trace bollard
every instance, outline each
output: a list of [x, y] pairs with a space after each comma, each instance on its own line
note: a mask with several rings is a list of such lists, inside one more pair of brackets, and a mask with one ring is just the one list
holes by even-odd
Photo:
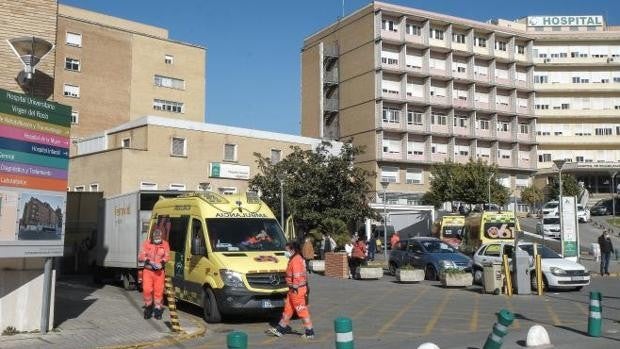
[[246, 333], [238, 331], [230, 332], [227, 336], [227, 348], [230, 349], [247, 349], [248, 345], [248, 337]]
[[601, 304], [602, 296], [600, 292], [590, 292], [590, 301], [588, 323], [588, 335], [592, 337], [601, 337], [602, 321], [602, 306]]
[[339, 317], [334, 320], [334, 324], [336, 335], [336, 349], [354, 349], [354, 343], [352, 327], [352, 319], [345, 317]]
[[544, 286], [542, 272], [542, 263], [541, 256], [537, 254], [536, 256], [535, 265], [535, 269], [537, 285], [537, 293], [539, 296], [543, 295], [543, 290]]
[[497, 349], [501, 348], [503, 338], [507, 333], [507, 327], [513, 323], [514, 319], [514, 315], [509, 311], [505, 309], [501, 309], [497, 316], [499, 321], [494, 324], [492, 331], [489, 335], [482, 349]]

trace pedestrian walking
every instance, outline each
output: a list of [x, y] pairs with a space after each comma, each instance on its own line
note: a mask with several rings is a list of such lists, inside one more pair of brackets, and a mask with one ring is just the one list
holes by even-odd
[[312, 240], [310, 236], [306, 236], [302, 249], [302, 255], [306, 262], [306, 266], [307, 270], [310, 274], [311, 270], [310, 269], [310, 264], [309, 262], [314, 259], [315, 254], [313, 245]]
[[375, 254], [377, 250], [377, 239], [376, 235], [373, 234], [373, 235], [371, 238], [368, 242], [368, 258], [370, 261], [374, 261], [375, 257]]
[[139, 252], [138, 259], [139, 263], [144, 263], [143, 280], [144, 318], [149, 319], [152, 315], [158, 320], [162, 318], [163, 310], [163, 298], [165, 278], [165, 270], [164, 272], [165, 263], [169, 260], [170, 250], [168, 242], [163, 240], [161, 230], [157, 229], [151, 233], [151, 238], [144, 241]]
[[268, 334], [279, 337], [287, 333], [292, 332], [289, 322], [295, 313], [302, 321], [305, 328], [305, 333], [301, 336], [306, 339], [314, 338], [315, 335], [307, 303], [308, 285], [305, 261], [301, 254], [301, 248], [298, 242], [289, 242], [286, 246], [286, 250], [291, 256], [288, 263], [286, 271], [286, 280], [289, 290], [285, 301], [284, 310], [281, 319], [277, 325], [267, 330]]
[[366, 260], [367, 251], [365, 241], [365, 237], [361, 236], [355, 243], [352, 250], [351, 257], [351, 272], [356, 278], [356, 272], [357, 268], [363, 264]]
[[610, 275], [609, 270], [609, 265], [611, 254], [614, 251], [611, 239], [608, 231], [604, 231], [602, 235], [598, 238], [598, 242], [600, 247], [601, 254], [600, 275]]

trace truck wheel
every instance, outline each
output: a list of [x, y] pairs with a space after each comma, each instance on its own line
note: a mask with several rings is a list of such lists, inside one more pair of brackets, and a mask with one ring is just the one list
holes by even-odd
[[205, 288], [203, 291], [203, 302], [204, 320], [209, 323], [217, 323], [221, 322], [222, 317], [218, 307], [217, 302], [215, 296], [213, 292], [210, 288]]

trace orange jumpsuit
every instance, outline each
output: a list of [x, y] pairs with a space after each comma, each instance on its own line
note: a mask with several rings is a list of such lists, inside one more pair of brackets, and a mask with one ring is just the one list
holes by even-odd
[[284, 311], [279, 324], [283, 328], [287, 326], [295, 312], [301, 320], [306, 329], [312, 329], [312, 324], [306, 301], [306, 295], [308, 290], [307, 281], [306, 267], [304, 258], [299, 254], [295, 254], [289, 261], [286, 272], [286, 282], [289, 287], [289, 291], [285, 300]]
[[159, 266], [158, 270], [154, 270], [150, 265], [145, 265], [145, 268], [143, 272], [143, 296], [145, 305], [150, 306], [153, 302], [154, 297], [155, 308], [161, 308], [163, 303], [163, 298], [165, 279], [164, 265], [169, 260], [170, 250], [168, 242], [164, 240], [162, 240], [161, 244], [154, 244], [148, 239], [143, 242], [138, 258], [138, 262], [144, 262], [147, 260], [152, 264]]

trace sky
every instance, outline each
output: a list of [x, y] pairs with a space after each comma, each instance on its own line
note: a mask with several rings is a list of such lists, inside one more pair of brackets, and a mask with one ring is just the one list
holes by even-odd
[[[206, 105], [205, 122], [294, 134], [300, 133], [301, 107], [300, 54], [304, 38], [333, 23], [342, 13], [342, 0], [223, 0], [218, 1], [208, 0], [60, 0], [61, 3], [135, 21], [166, 28], [171, 39], [196, 44], [207, 48]], [[467, 1], [447, 0], [392, 0], [387, 2], [482, 21], [494, 18], [514, 19], [530, 15], [604, 15], [609, 25], [620, 25], [620, 1], [616, 0], [471, 0]], [[368, 4], [371, 0], [344, 0], [344, 11], [346, 15]]]

